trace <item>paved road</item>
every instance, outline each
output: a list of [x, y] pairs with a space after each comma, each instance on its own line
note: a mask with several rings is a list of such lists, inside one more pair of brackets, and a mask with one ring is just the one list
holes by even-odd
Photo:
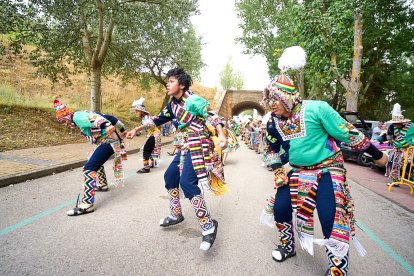
[[[219, 275], [322, 275], [328, 266], [323, 248], [315, 248], [315, 255], [311, 256], [298, 249], [298, 256], [280, 264], [270, 259], [277, 235], [275, 230], [259, 224], [258, 219], [266, 197], [273, 191], [272, 174], [261, 167], [259, 157], [243, 145], [238, 152], [230, 156], [225, 169], [230, 192], [220, 198], [207, 193], [207, 204], [213, 216], [219, 221], [219, 234], [214, 246], [207, 254], [199, 250], [200, 232], [193, 212], [188, 201], [182, 200], [183, 210], [186, 220], [181, 224], [169, 229], [160, 229], [157, 221], [168, 214], [168, 201], [164, 187], [162, 175], [171, 160], [165, 153], [170, 147], [163, 147], [163, 163], [150, 174], [138, 175], [134, 173], [141, 163], [137, 154], [129, 156], [126, 185], [112, 188], [109, 193], [98, 194], [96, 198], [96, 209], [94, 213], [78, 217], [67, 217], [64, 212], [73, 206], [81, 187], [81, 170], [77, 169], [30, 181], [22, 185], [2, 188], [0, 194], [0, 206], [2, 214], [0, 222], [0, 275]], [[357, 217], [365, 232], [358, 230], [358, 238], [368, 251], [367, 258], [356, 257], [355, 249], [351, 249], [351, 275], [414, 275], [413, 240], [414, 215], [386, 199], [353, 182], [353, 195], [356, 201]], [[108, 177], [113, 180], [110, 170], [111, 164], [107, 164]], [[317, 236], [322, 236], [318, 228]]]

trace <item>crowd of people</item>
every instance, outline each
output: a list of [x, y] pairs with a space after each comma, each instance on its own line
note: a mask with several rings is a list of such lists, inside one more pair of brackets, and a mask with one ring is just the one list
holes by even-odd
[[[313, 243], [325, 246], [329, 266], [326, 275], [347, 275], [349, 268], [349, 245], [351, 240], [360, 255], [365, 255], [365, 250], [356, 238], [355, 213], [353, 201], [347, 180], [340, 143], [344, 143], [359, 151], [368, 153], [379, 167], [388, 164], [388, 155], [378, 149], [374, 144], [385, 136], [383, 125], [374, 130], [375, 136], [367, 137], [344, 119], [326, 102], [302, 99], [286, 70], [298, 70], [305, 65], [305, 52], [299, 47], [292, 47], [285, 50], [279, 62], [280, 74], [273, 78], [264, 92], [262, 104], [271, 112], [269, 119], [240, 122], [233, 119], [225, 120], [209, 109], [209, 103], [189, 89], [192, 82], [191, 77], [183, 70], [178, 68], [172, 69], [167, 73], [167, 93], [172, 98], [158, 115], [152, 116], [146, 111], [143, 98], [134, 102], [132, 108], [136, 116], [142, 119], [141, 125], [127, 131], [121, 121], [112, 116], [90, 111], [73, 111], [55, 99], [56, 116], [58, 121], [72, 128], [77, 127], [97, 148], [83, 168], [84, 180], [82, 201], [66, 214], [73, 217], [94, 212], [94, 196], [96, 191], [109, 191], [103, 164], [114, 154], [116, 179], [123, 179], [123, 167], [126, 155], [123, 139], [132, 139], [144, 130], [148, 134], [143, 153], [143, 168], [137, 173], [147, 173], [156, 166], [160, 153], [160, 136], [169, 136], [172, 126], [176, 129], [173, 152], [169, 153], [174, 158], [164, 174], [165, 187], [169, 198], [169, 215], [159, 221], [160, 227], [168, 227], [181, 223], [184, 219], [181, 206], [181, 192], [188, 199], [195, 212], [202, 234], [200, 249], [209, 250], [216, 240], [218, 222], [209, 211], [201, 187], [207, 187], [218, 195], [226, 191], [224, 172], [224, 166], [228, 154], [237, 150], [239, 135], [249, 148], [262, 156], [264, 164], [274, 175], [273, 185], [276, 191], [268, 200], [260, 220], [269, 226], [276, 227], [279, 233], [279, 244], [271, 255], [276, 262], [283, 262], [296, 255], [297, 240], [303, 249], [313, 255]], [[392, 140], [394, 148], [390, 155], [390, 164], [398, 163], [406, 147], [413, 144], [414, 128], [411, 123], [395, 110], [392, 121], [394, 131], [385, 135]], [[314, 239], [314, 212], [316, 208], [324, 239]], [[392, 164], [387, 173], [394, 177], [398, 168]], [[170, 125], [160, 131], [159, 126]]]

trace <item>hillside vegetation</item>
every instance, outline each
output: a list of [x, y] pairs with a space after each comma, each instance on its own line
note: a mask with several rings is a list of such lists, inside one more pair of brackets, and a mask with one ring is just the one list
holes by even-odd
[[[53, 99], [58, 98], [65, 104], [73, 109], [89, 109], [89, 87], [87, 78], [85, 74], [77, 75], [70, 78], [72, 85], [66, 86], [60, 83], [52, 85], [49, 80], [44, 78], [34, 77], [35, 69], [18, 58], [12, 62], [4, 58], [0, 63], [0, 151], [60, 144], [81, 142], [85, 139], [79, 135], [79, 131], [70, 131], [59, 125], [54, 118]], [[155, 84], [148, 90], [141, 89], [137, 83], [130, 82], [125, 85], [120, 78], [111, 76], [102, 80], [102, 112], [112, 114], [120, 118], [129, 126], [136, 124], [136, 120], [130, 109], [132, 102], [141, 97], [146, 98], [145, 105], [150, 112], [155, 115], [160, 111], [166, 90], [162, 86]], [[207, 88], [195, 83], [191, 89], [207, 99], [214, 106], [214, 100], [216, 89]]]

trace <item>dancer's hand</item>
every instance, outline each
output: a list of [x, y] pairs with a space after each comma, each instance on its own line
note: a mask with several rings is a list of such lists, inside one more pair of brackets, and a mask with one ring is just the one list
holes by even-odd
[[284, 168], [279, 168], [274, 171], [274, 177], [275, 189], [277, 189], [277, 188], [288, 184], [288, 178], [286, 172]]
[[132, 130], [128, 132], [127, 132], [125, 137], [128, 139], [133, 139], [136, 134], [136, 130], [134, 129]]
[[227, 140], [225, 136], [223, 135], [219, 135], [218, 138], [218, 143], [221, 148], [226, 148], [227, 146]]

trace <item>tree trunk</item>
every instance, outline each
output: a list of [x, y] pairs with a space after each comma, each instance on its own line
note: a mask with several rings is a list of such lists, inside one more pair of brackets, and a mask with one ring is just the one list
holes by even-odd
[[99, 67], [91, 70], [90, 75], [90, 84], [91, 106], [91, 110], [94, 111], [100, 112], [102, 103], [101, 96], [101, 67]]
[[294, 72], [296, 73], [297, 87], [301, 97], [303, 98], [301, 99], [305, 99], [305, 92], [304, 83], [303, 70], [302, 70]]
[[359, 9], [356, 9], [355, 13], [354, 34], [354, 45], [353, 64], [352, 68], [351, 77], [348, 84], [346, 95], [346, 101], [347, 99], [346, 107], [348, 111], [358, 111], [358, 100], [359, 92], [361, 85], [360, 79], [360, 75], [362, 59], [363, 46], [362, 45], [362, 17]]

